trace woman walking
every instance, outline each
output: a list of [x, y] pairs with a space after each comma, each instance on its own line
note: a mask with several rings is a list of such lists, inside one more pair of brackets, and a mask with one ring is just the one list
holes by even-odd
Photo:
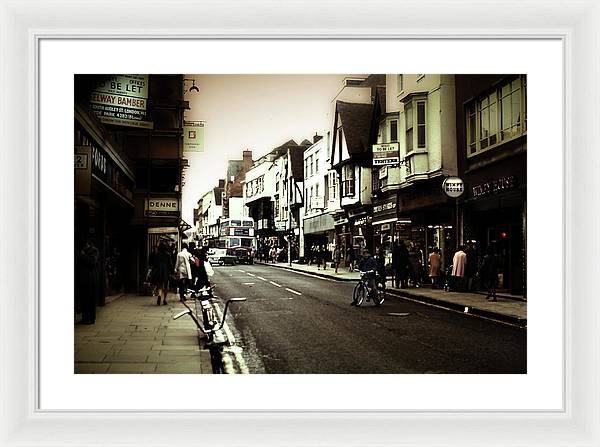
[[429, 256], [429, 276], [431, 279], [432, 287], [437, 288], [439, 274], [441, 263], [441, 257], [439, 253], [439, 248], [434, 247], [432, 252]]
[[169, 283], [169, 276], [173, 269], [173, 265], [171, 256], [165, 243], [161, 243], [155, 259], [155, 265], [157, 288], [157, 305], [160, 305], [162, 297], [162, 304], [167, 305], [167, 298]]

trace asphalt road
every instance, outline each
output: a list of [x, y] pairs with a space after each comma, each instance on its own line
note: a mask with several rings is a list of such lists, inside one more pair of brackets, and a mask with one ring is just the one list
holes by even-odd
[[212, 281], [217, 285], [216, 294], [221, 298], [246, 297], [248, 301], [232, 308], [228, 323], [236, 339], [236, 343], [243, 348], [242, 356], [250, 373], [349, 373], [353, 374], [364, 373], [492, 373], [496, 374], [526, 373], [526, 330], [509, 326], [391, 297], [379, 308], [368, 302], [357, 308], [350, 305], [354, 283], [332, 280], [263, 265], [216, 267]]

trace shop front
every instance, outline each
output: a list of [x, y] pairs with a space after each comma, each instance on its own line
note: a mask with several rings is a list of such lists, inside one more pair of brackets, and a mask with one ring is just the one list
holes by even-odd
[[[306, 262], [314, 260], [315, 256], [315, 251], [317, 247], [325, 247], [328, 253], [331, 253], [336, 243], [336, 239], [335, 224], [334, 220], [330, 214], [322, 214], [304, 219], [304, 251]], [[330, 260], [328, 255], [328, 261]]]
[[498, 259], [498, 288], [508, 291], [513, 294], [526, 295], [526, 171], [524, 157], [495, 165], [487, 169], [474, 172], [465, 177], [467, 186], [463, 206], [465, 240], [472, 241], [476, 245], [480, 259], [485, 253], [488, 246], [492, 247]]
[[397, 211], [397, 196], [395, 192], [386, 198], [374, 201], [373, 206], [373, 217], [372, 221], [373, 235], [373, 246], [374, 252], [383, 251], [386, 260], [386, 264], [391, 264], [392, 260], [392, 253], [394, 241], [397, 240], [396, 233], [396, 223], [398, 222]]
[[422, 259], [425, 265], [429, 255], [435, 247], [440, 249], [442, 270], [446, 268], [451, 264], [456, 248], [457, 235], [456, 230], [456, 204], [454, 200], [447, 197], [442, 191], [442, 178], [437, 178], [421, 183], [418, 189], [402, 191], [399, 196], [398, 217], [396, 224], [396, 238], [416, 247], [422, 252]]

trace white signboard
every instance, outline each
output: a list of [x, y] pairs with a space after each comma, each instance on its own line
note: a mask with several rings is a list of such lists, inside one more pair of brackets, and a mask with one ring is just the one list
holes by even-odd
[[400, 160], [399, 159], [399, 143], [395, 142], [396, 143], [391, 143], [377, 144], [373, 145], [373, 166], [381, 166], [398, 164]]
[[324, 209], [324, 198], [322, 197], [311, 197], [311, 208], [314, 209]]
[[457, 198], [461, 196], [464, 192], [464, 183], [462, 179], [458, 177], [448, 177], [443, 181], [442, 188], [446, 195], [452, 198]]
[[276, 231], [285, 231], [286, 229], [287, 223], [284, 221], [276, 221], [275, 224]]
[[108, 75], [99, 77], [90, 93], [90, 107], [103, 123], [123, 126], [143, 128], [153, 128], [153, 123], [147, 120], [148, 75], [132, 74], [134, 75]]
[[179, 200], [176, 198], [151, 198], [146, 200], [146, 205], [145, 210], [147, 216], [168, 217], [174, 217], [179, 216]]
[[184, 129], [183, 148], [184, 152], [204, 152], [204, 137], [205, 121], [184, 121]]

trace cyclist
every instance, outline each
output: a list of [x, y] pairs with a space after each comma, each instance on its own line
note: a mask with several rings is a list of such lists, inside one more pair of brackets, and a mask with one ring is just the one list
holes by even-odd
[[368, 250], [364, 250], [362, 256], [358, 264], [358, 268], [360, 272], [371, 272], [367, 274], [367, 280], [370, 290], [370, 294], [377, 293], [377, 286], [375, 277], [378, 267], [377, 262], [370, 254]]

